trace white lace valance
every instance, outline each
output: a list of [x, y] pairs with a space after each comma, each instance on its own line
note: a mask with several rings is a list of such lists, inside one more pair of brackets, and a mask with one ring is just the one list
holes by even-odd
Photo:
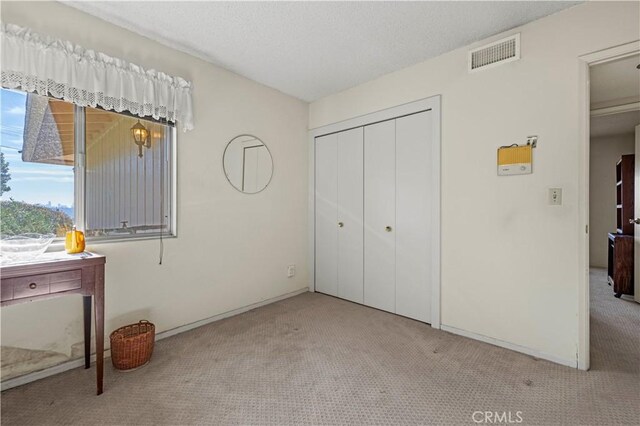
[[179, 77], [175, 77], [153, 70], [146, 70], [140, 66], [91, 50], [85, 49], [70, 42], [39, 35], [24, 27], [1, 23], [1, 87], [52, 96], [82, 106], [98, 107], [119, 112], [127, 111], [141, 117], [150, 116], [156, 119], [165, 119], [171, 122], [178, 122], [185, 131], [193, 129], [191, 83]]

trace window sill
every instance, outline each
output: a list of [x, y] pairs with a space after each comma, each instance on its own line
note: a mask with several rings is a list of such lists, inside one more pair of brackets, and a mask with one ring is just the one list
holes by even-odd
[[[90, 237], [86, 238], [86, 245], [105, 244], [119, 242], [135, 241], [156, 240], [160, 240], [160, 234], [151, 234], [147, 235], [142, 235], [118, 237], [119, 236], [99, 237]], [[162, 234], [162, 240], [172, 239], [177, 238], [177, 235], [173, 234]]]
[[[86, 246], [95, 245], [100, 245], [112, 243], [127, 242], [140, 241], [157, 240], [161, 239], [159, 234], [154, 234], [150, 235], [145, 235], [121, 237], [90, 237], [86, 238]], [[46, 252], [50, 252], [65, 251], [65, 241], [62, 237], [61, 239], [54, 240], [48, 248]], [[178, 236], [174, 234], [162, 234], [162, 240], [174, 239]]]

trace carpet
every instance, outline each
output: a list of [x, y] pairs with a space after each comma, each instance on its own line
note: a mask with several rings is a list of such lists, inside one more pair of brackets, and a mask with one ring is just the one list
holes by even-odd
[[77, 369], [3, 392], [1, 404], [2, 425], [69, 424], [167, 425], [250, 424], [271, 425], [338, 424], [397, 425], [404, 424], [471, 425], [486, 418], [475, 411], [490, 412], [494, 423], [518, 422], [525, 425], [591, 425], [638, 424], [640, 417], [640, 305], [628, 300], [615, 299], [601, 269], [591, 273], [591, 371], [585, 372], [430, 328], [425, 324], [320, 294], [306, 293], [157, 342], [151, 364], [130, 373], [117, 372], [107, 363], [104, 395], [94, 396], [94, 370]]

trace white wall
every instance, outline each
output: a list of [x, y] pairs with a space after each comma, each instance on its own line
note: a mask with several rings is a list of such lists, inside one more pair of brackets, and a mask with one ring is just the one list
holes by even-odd
[[[442, 94], [442, 321], [444, 325], [524, 347], [566, 364], [575, 365], [578, 340], [579, 231], [578, 219], [579, 151], [579, 56], [584, 54], [639, 39], [639, 3], [598, 2], [583, 4], [469, 46], [475, 47], [516, 32], [522, 32], [522, 60], [471, 74], [466, 73], [468, 47], [457, 50], [319, 100], [310, 105], [310, 129], [434, 95]], [[539, 142], [534, 154], [534, 174], [525, 176], [496, 177], [496, 147], [525, 142], [528, 135], [539, 135]], [[563, 206], [547, 205], [547, 190], [551, 187], [563, 187]]]
[[604, 137], [592, 138], [590, 142], [590, 171], [589, 194], [590, 198], [589, 209], [590, 245], [589, 250], [590, 266], [607, 268], [607, 255], [608, 241], [607, 234], [616, 230], [616, 178], [615, 165], [622, 155], [635, 153], [635, 139], [634, 134], [628, 134]]
[[[178, 134], [178, 238], [165, 241], [164, 265], [158, 266], [158, 241], [141, 241], [88, 246], [92, 250], [107, 255], [106, 284], [106, 332], [145, 317], [155, 323], [160, 332], [307, 287], [307, 132], [308, 104], [190, 56], [176, 51], [58, 3], [2, 2], [2, 21], [32, 28], [39, 32], [71, 41], [141, 65], [183, 77], [193, 82], [194, 91], [195, 131]], [[71, 346], [82, 341], [81, 322], [81, 299], [69, 297], [2, 308], [2, 345], [71, 354]], [[256, 195], [246, 195], [237, 191], [227, 182], [222, 167], [222, 154], [227, 142], [237, 135], [249, 133], [258, 136], [267, 144], [273, 156], [274, 174], [268, 189]], [[297, 264], [297, 276], [286, 278], [287, 264]], [[35, 362], [21, 370], [34, 370], [42, 367], [36, 356]], [[12, 360], [3, 358], [3, 364]]]

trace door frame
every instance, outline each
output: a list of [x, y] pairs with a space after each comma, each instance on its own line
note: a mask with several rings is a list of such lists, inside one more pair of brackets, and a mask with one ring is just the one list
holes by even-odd
[[604, 49], [583, 55], [578, 57], [579, 67], [579, 127], [580, 131], [579, 156], [578, 208], [579, 212], [578, 229], [580, 251], [578, 264], [579, 268], [578, 297], [578, 332], [577, 365], [580, 370], [588, 370], [590, 366], [590, 329], [589, 318], [590, 310], [589, 287], [589, 205], [590, 121], [590, 90], [589, 71], [591, 66], [608, 62], [634, 55], [640, 53], [640, 39], [632, 42]]
[[430, 110], [434, 114], [433, 119], [432, 174], [431, 194], [433, 194], [432, 219], [431, 228], [435, 234], [432, 243], [432, 263], [435, 267], [432, 272], [431, 317], [431, 327], [439, 329], [441, 325], [441, 169], [441, 95], [430, 97], [370, 113], [335, 123], [315, 128], [309, 130], [308, 143], [309, 167], [309, 198], [308, 202], [309, 208], [308, 216], [309, 230], [309, 256], [308, 260], [309, 280], [309, 292], [315, 292], [315, 138], [321, 136], [396, 118]]

